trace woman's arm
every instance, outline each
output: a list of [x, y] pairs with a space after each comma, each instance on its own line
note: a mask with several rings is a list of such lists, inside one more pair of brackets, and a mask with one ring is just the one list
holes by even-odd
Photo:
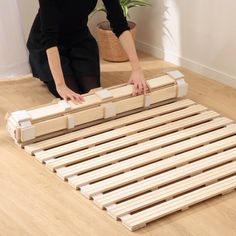
[[59, 29], [59, 25], [60, 13], [58, 10], [56, 0], [39, 0], [40, 10], [40, 17], [41, 25], [42, 37], [41, 41], [47, 54], [50, 70], [56, 85], [56, 89], [61, 97], [66, 100], [71, 100], [75, 103], [83, 101], [83, 97], [69, 89], [66, 85], [64, 78], [58, 49], [57, 44], [58, 46]]
[[133, 94], [134, 95], [138, 95], [143, 93], [146, 94], [146, 92], [149, 88], [144, 78], [143, 72], [140, 65], [135, 47], [134, 41], [130, 32], [129, 29], [128, 23], [125, 16], [124, 16], [122, 8], [120, 4], [120, 0], [103, 0], [103, 2], [106, 8], [107, 12], [107, 19], [109, 20], [112, 29], [115, 34], [119, 39], [123, 47], [127, 54], [131, 64], [132, 69], [132, 73], [128, 82], [134, 85]]
[[55, 82], [56, 88], [60, 96], [65, 100], [71, 100], [75, 103], [80, 103], [85, 100], [84, 99], [80, 94], [74, 92], [66, 86], [62, 70], [61, 65], [59, 53], [58, 49], [55, 45], [55, 47], [52, 47], [46, 50], [47, 55], [50, 69], [54, 80]]
[[150, 89], [144, 78], [144, 75], [138, 58], [134, 42], [133, 38], [130, 32], [131, 31], [125, 31], [120, 35], [119, 39], [124, 49], [127, 54], [131, 65], [132, 71], [132, 73], [128, 82], [134, 85], [133, 95], [139, 95], [143, 93], [146, 94], [146, 93], [149, 89], [150, 92]]

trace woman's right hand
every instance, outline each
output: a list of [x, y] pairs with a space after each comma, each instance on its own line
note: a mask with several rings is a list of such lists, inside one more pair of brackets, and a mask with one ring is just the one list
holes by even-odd
[[57, 85], [56, 87], [57, 91], [62, 98], [67, 101], [69, 100], [73, 100], [71, 101], [76, 104], [81, 103], [84, 101], [84, 100], [83, 96], [77, 93], [76, 93], [69, 88], [64, 84], [60, 85]]

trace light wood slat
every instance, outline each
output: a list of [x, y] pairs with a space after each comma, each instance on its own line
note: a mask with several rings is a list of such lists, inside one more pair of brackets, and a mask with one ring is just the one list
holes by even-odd
[[53, 103], [55, 104], [50, 104], [46, 106], [45, 105], [35, 109], [29, 110], [28, 111], [32, 119], [32, 121], [35, 120], [45, 117], [50, 116], [52, 116], [56, 114], [63, 113], [64, 110], [63, 107], [59, 106], [58, 103]]
[[[143, 108], [144, 104], [144, 95], [141, 95], [137, 96], [133, 96], [129, 98], [114, 102], [112, 103], [116, 105], [116, 110], [117, 114], [119, 114], [133, 110], [140, 108]], [[151, 92], [150, 95], [152, 104], [156, 104], [165, 101], [175, 98], [176, 98], [178, 86], [173, 86], [171, 87], [163, 88], [163, 89]]]
[[[105, 88], [109, 90], [119, 88], [124, 86], [128, 84], [126, 83], [121, 83], [123, 84], [118, 84], [107, 88]], [[94, 89], [91, 89], [90, 92], [93, 92]]]
[[133, 197], [139, 194], [141, 194], [147, 191], [152, 190], [161, 186], [172, 182], [188, 176], [197, 174], [205, 170], [218, 165], [223, 164], [231, 160], [235, 160], [236, 149], [232, 149], [230, 150], [204, 159], [184, 166], [178, 167], [177, 169], [171, 170], [140, 181], [136, 183], [129, 184], [128, 186], [121, 187], [117, 189], [107, 193], [103, 194], [101, 193], [106, 190], [106, 186], [100, 186], [102, 181], [95, 184], [81, 187], [81, 191], [85, 197], [89, 198], [93, 198], [98, 206], [107, 206], [113, 203], [124, 200], [128, 198]]
[[[185, 118], [191, 115], [195, 115], [208, 109], [203, 106], [199, 105], [195, 105], [188, 108], [161, 116], [162, 117], [156, 117], [148, 119], [144, 121], [138, 122], [137, 123], [118, 128], [114, 130], [108, 131], [101, 134], [95, 135], [91, 137], [76, 141], [53, 148], [45, 151], [37, 152], [36, 157], [42, 160], [47, 160], [73, 152], [92, 146], [97, 145], [101, 143], [116, 139], [144, 130], [153, 128], [156, 126], [162, 125], [176, 120]], [[220, 115], [214, 112], [208, 112], [216, 115], [215, 117]]]
[[[175, 81], [169, 76], [167, 75], [163, 75], [165, 76], [160, 76], [160, 77], [148, 80], [147, 81], [149, 85], [152, 89], [157, 89], [166, 86], [170, 86], [174, 85]], [[120, 87], [113, 90], [109, 90], [111, 91], [113, 96], [115, 99], [127, 96], [127, 95], [131, 95], [132, 93], [133, 86], [127, 85], [124, 87]], [[130, 89], [126, 89], [127, 86]]]
[[[57, 117], [53, 118], [49, 118], [46, 120], [41, 121], [35, 124], [34, 125], [36, 132], [36, 137], [38, 137], [49, 134], [53, 132], [57, 132], [63, 130], [67, 130], [67, 125], [68, 119], [66, 115], [64, 115]], [[76, 126], [77, 126], [90, 122], [102, 119], [104, 118], [104, 108], [101, 106], [97, 106], [99, 107], [96, 107], [81, 111], [79, 111], [76, 113], [72, 113], [73, 117], [74, 117]], [[49, 128], [50, 132], [47, 131]]]
[[[59, 130], [63, 130], [67, 129], [67, 117], [65, 116], [61, 116], [57, 117], [52, 119], [54, 120], [50, 119], [42, 122], [37, 123], [34, 125], [35, 129], [36, 137], [39, 137], [43, 135], [53, 133], [58, 131]], [[96, 113], [95, 112], [96, 116], [94, 119], [99, 119], [100, 117], [103, 118], [102, 116], [98, 116], [100, 115]]]
[[122, 216], [144, 208], [165, 200], [169, 200], [175, 196], [205, 185], [208, 185], [217, 181], [218, 180], [234, 174], [236, 174], [236, 162], [230, 163], [200, 174], [181, 181], [167, 186], [157, 190], [142, 195], [118, 204], [114, 204], [107, 207], [106, 208], [109, 214], [115, 219], [117, 219]]
[[164, 86], [171, 85], [175, 84], [175, 81], [173, 81], [173, 78], [168, 75], [165, 75], [158, 77], [147, 80], [148, 85], [149, 83], [150, 88], [157, 89], [155, 88], [160, 88]]
[[[95, 122], [102, 122], [102, 120], [106, 120], [105, 109], [103, 105], [109, 101], [113, 103], [116, 114], [118, 116], [128, 112], [135, 111], [138, 109], [145, 110], [144, 103], [144, 95], [132, 96], [132, 85], [127, 85], [124, 87], [118, 88], [111, 92], [108, 99], [102, 99], [96, 94], [84, 96], [86, 102], [76, 105], [71, 102], [71, 104], [67, 106], [68, 110], [64, 109], [61, 104], [52, 104], [33, 110], [28, 111], [29, 116], [31, 115], [30, 121], [33, 125], [31, 130], [25, 130], [23, 126], [20, 129], [21, 135], [19, 140], [15, 140], [19, 143], [33, 142], [34, 138], [41, 138], [50, 135], [56, 135], [60, 132], [63, 133], [68, 132], [68, 115], [73, 114], [74, 125], [74, 129], [78, 129], [80, 126], [91, 125]], [[148, 95], [150, 98], [150, 107], [162, 102], [173, 99], [177, 99], [177, 91], [179, 86], [176, 82], [176, 80], [168, 77], [162, 77], [160, 80], [156, 78], [152, 84], [151, 87], [151, 91]], [[118, 97], [114, 97], [112, 93], [116, 90], [120, 91]], [[154, 88], [152, 88], [153, 84], [162, 84]], [[16, 127], [9, 133], [14, 134]], [[12, 138], [16, 139], [15, 134]], [[48, 112], [48, 106], [51, 108]], [[125, 95], [122, 91], [125, 91]]]
[[[186, 150], [192, 149], [204, 144], [224, 138], [228, 136], [236, 133], [236, 130], [222, 128], [222, 129], [205, 134], [195, 137], [190, 140], [187, 140], [153, 151], [154, 146], [152, 146], [152, 151], [149, 152], [140, 156], [140, 153], [147, 151], [146, 149], [132, 148], [133, 152], [129, 152], [130, 147], [117, 151], [89, 160], [67, 167], [61, 168], [56, 170], [59, 177], [60, 177], [64, 180], [75, 175], [87, 172], [97, 168], [100, 168], [109, 164], [116, 163], [105, 167], [103, 174], [109, 175], [109, 168], [112, 172], [119, 173], [120, 170], [125, 171], [138, 166], [141, 165], [147, 164], [151, 162], [166, 158], [179, 152], [188, 151]], [[235, 137], [234, 137], [219, 141], [219, 143], [236, 142]], [[123, 162], [122, 160], [132, 157], [132, 156], [136, 156]], [[95, 173], [98, 173], [98, 171], [93, 171], [95, 177]], [[148, 146], [148, 151], [150, 148]]]
[[[49, 169], [54, 170], [63, 166], [76, 163], [76, 162], [85, 160], [100, 154], [104, 154], [104, 152], [110, 151], [127, 146], [133, 144], [137, 143], [139, 141], [143, 141], [148, 138], [163, 135], [168, 133], [171, 131], [177, 130], [181, 127], [185, 127], [195, 124], [199, 122], [194, 121], [193, 117], [187, 118], [182, 120], [165, 125], [149, 130], [122, 138], [118, 140], [113, 141], [93, 147], [87, 150], [85, 150], [62, 157], [54, 160], [50, 160], [45, 163]], [[211, 131], [212, 129], [216, 129], [228, 124], [232, 122], [229, 118], [216, 118], [215, 120], [199, 125], [194, 126], [194, 127], [182, 130], [156, 139], [159, 143], [159, 145], [170, 144], [176, 141], [180, 141], [184, 138], [192, 137], [203, 132]], [[150, 143], [146, 142], [147, 146]], [[201, 115], [198, 115], [199, 117], [203, 114], [199, 114]]]
[[[73, 112], [73, 116], [76, 122], [76, 126], [87, 124], [90, 122], [92, 122], [104, 119], [104, 110], [103, 106], [97, 106], [95, 107], [91, 107], [77, 112]], [[47, 129], [53, 130], [55, 132], [60, 131], [67, 128], [67, 116], [59, 116], [61, 117], [52, 118], [48, 120], [33, 124], [36, 131], [36, 137], [42, 136], [48, 134]], [[137, 96], [132, 96], [128, 98], [118, 101], [112, 101], [115, 107], [117, 115], [127, 112], [142, 108], [143, 110], [144, 100], [144, 95]], [[150, 95], [152, 103], [151, 105], [155, 104], [172, 99], [176, 97], [177, 85], [172, 87], [164, 88], [161, 90], [153, 91]]]
[[142, 211], [132, 215], [122, 216], [122, 222], [129, 230], [133, 231], [145, 226], [145, 224], [155, 220], [179, 210], [189, 207], [200, 202], [216, 196], [221, 194], [225, 192], [232, 191], [236, 188], [236, 175], [226, 179], [218, 182], [214, 184], [207, 186], [171, 200], [161, 204]]
[[31, 154], [35, 152], [54, 147], [69, 142], [75, 141], [79, 139], [98, 134], [98, 133], [105, 132], [117, 128], [121, 126], [128, 125], [132, 123], [137, 122], [157, 116], [161, 115], [181, 109], [183, 109], [195, 104], [194, 101], [187, 99], [182, 100], [155, 108], [130, 115], [117, 119], [86, 128], [63, 135], [35, 143], [24, 146], [25, 150]]
[[[168, 104], [173, 103], [179, 100], [180, 99], [174, 98], [170, 98], [170, 99], [158, 102], [158, 103], [150, 105], [150, 106], [145, 108], [143, 107], [142, 107], [132, 110], [127, 111], [121, 114], [117, 114], [116, 116], [109, 118], [104, 118], [96, 120], [91, 121], [91, 122], [80, 124], [81, 125], [77, 124], [76, 125], [75, 128], [63, 130], [59, 130], [55, 132], [46, 134], [39, 137], [36, 137], [35, 139], [18, 143], [18, 146], [22, 148], [27, 145], [39, 142], [44, 141], [47, 139], [55, 138], [55, 137], [63, 135], [74, 132], [80, 130], [97, 125], [103, 123], [113, 120], [117, 119], [117, 120], [122, 117], [141, 112], [145, 110], [148, 110], [156, 107], [161, 106]], [[74, 113], [72, 114], [67, 114], [71, 117], [73, 115], [74, 117]], [[77, 118], [80, 117], [81, 113], [80, 111], [80, 113]], [[103, 116], [104, 114], [104, 108], [103, 110]], [[19, 132], [21, 132], [21, 128], [18, 129], [20, 129]], [[16, 141], [17, 141], [15, 138], [13, 139]], [[76, 123], [76, 119], [75, 122]]]
[[[42, 120], [39, 122], [34, 124], [35, 131], [36, 137], [39, 137], [48, 134], [48, 128], [51, 132], [55, 132], [67, 129], [67, 117], [63, 115], [56, 117], [47, 117], [47, 120]], [[76, 126], [79, 126], [91, 122], [99, 120], [104, 119], [104, 109], [101, 102], [101, 104], [95, 107], [83, 107], [86, 108], [76, 112], [73, 111], [73, 116], [75, 120]], [[112, 101], [115, 107], [117, 115], [130, 111], [137, 109], [143, 108], [144, 99], [144, 95], [137, 96], [131, 96], [125, 99], [118, 101]], [[172, 87], [162, 88], [164, 89], [151, 92], [150, 95], [152, 103], [151, 105], [154, 104], [171, 99], [176, 98], [177, 85]]]
[[[226, 142], [222, 141], [214, 143], [191, 150], [168, 158], [139, 168], [129, 172], [127, 172], [127, 176], [131, 174], [138, 179], [140, 174], [142, 178], [165, 171], [172, 168], [180, 166], [207, 156], [231, 147], [236, 147], [236, 138], [231, 139]], [[69, 178], [69, 183], [76, 188], [78, 188], [89, 183], [101, 180], [101, 179], [110, 177], [123, 172], [125, 168], [131, 169], [132, 165], [136, 167], [138, 163], [130, 159], [122, 163], [122, 162], [106, 167], [77, 176]], [[153, 160], [155, 157], [158, 161], [163, 157], [160, 155], [159, 150], [157, 150], [139, 156], [135, 159], [139, 158], [139, 162], [138, 166], [143, 165], [143, 160], [150, 158]], [[143, 174], [143, 169], [145, 170], [146, 175]]]
[[[144, 178], [156, 173], [156, 170], [152, 168], [153, 166], [157, 168], [158, 167], [157, 163], [156, 165], [144, 166], [143, 168], [139, 168], [132, 171], [127, 172], [98, 182], [81, 187], [81, 192], [85, 195], [91, 197], [92, 195], [100, 193], [111, 190], [118, 187], [125, 185]], [[203, 160], [202, 161], [202, 162], [206, 161], [209, 165], [208, 168], [216, 166], [219, 159], [220, 162], [218, 164], [222, 164], [228, 161], [235, 160], [236, 158], [236, 148], [233, 148], [233, 149], [212, 156], [211, 158], [207, 158]]]
[[[48, 105], [34, 109], [32, 109], [28, 110], [28, 111], [31, 116], [33, 121], [35, 120], [39, 120], [45, 117], [49, 117], [57, 115], [62, 114], [64, 109], [57, 104], [48, 104]], [[73, 110], [77, 109], [81, 109], [81, 108], [99, 104], [101, 101], [97, 96], [97, 95], [93, 93], [91, 94], [87, 94], [83, 95], [85, 102], [81, 104], [74, 104], [74, 103], [70, 101], [68, 102], [71, 106]], [[115, 89], [111, 90], [110, 90], [116, 99], [121, 97], [125, 97], [132, 94], [132, 87], [131, 85], [127, 85], [123, 87], [116, 87]], [[169, 85], [174, 83], [174, 80], [167, 76], [163, 76], [155, 82], [157, 83], [152, 83], [153, 87], [154, 88], [159, 88], [158, 84], [160, 84], [160, 88], [161, 87], [165, 85]]]

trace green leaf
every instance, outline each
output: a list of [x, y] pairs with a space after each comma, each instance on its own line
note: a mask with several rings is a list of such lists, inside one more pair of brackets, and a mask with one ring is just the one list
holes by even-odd
[[[123, 11], [125, 17], [129, 17], [129, 9], [136, 7], [148, 6], [152, 6], [151, 5], [149, 2], [149, 0], [120, 0], [120, 4]], [[97, 13], [103, 11], [101, 12], [106, 12], [106, 9], [103, 3], [102, 6], [95, 9], [94, 10], [90, 15], [90, 17], [92, 17]]]

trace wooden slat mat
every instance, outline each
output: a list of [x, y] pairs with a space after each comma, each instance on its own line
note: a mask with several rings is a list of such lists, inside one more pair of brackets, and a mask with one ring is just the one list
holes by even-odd
[[[71, 101], [67, 101], [58, 99], [54, 100], [50, 103], [24, 110], [13, 112], [6, 114], [7, 125], [6, 126], [9, 134], [18, 145], [22, 146], [68, 133], [88, 127], [94, 126], [101, 123], [129, 115], [132, 113], [137, 113], [157, 106], [176, 99], [186, 96], [188, 89], [188, 85], [184, 79], [184, 75], [178, 71], [170, 71], [165, 75], [155, 78], [147, 80], [150, 89], [148, 93], [137, 96], [132, 96], [133, 85], [129, 84], [125, 84], [107, 88], [105, 89], [100, 87], [92, 90], [89, 93], [83, 94], [84, 102], [79, 104], [75, 104]], [[138, 117], [135, 117], [134, 122], [137, 122]], [[77, 138], [77, 133], [75, 133], [74, 138]], [[72, 135], [69, 140], [73, 139]]]
[[80, 190], [85, 197], [92, 200], [100, 208], [106, 210], [111, 217], [122, 222], [129, 230], [133, 231], [145, 226], [150, 222], [177, 211], [186, 209], [192, 205], [213, 197], [233, 191], [236, 187], [236, 124], [231, 120], [189, 99], [183, 99], [174, 102], [124, 117], [119, 118], [59, 136], [24, 146], [24, 149], [51, 170], [55, 172], [62, 180], [66, 181], [76, 189]]

